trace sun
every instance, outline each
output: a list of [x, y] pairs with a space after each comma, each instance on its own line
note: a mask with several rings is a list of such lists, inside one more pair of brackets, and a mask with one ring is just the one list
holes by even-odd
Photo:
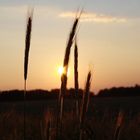
[[64, 72], [64, 68], [61, 66], [59, 66], [58, 70], [58, 74], [61, 76]]
[[[64, 73], [64, 69], [63, 66], [59, 66], [58, 69], [58, 73], [60, 76]], [[71, 75], [70, 74], [70, 69], [68, 67], [68, 71], [67, 76]]]

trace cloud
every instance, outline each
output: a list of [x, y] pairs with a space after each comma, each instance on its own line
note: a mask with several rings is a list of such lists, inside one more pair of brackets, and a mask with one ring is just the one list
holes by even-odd
[[[34, 15], [38, 17], [37, 18], [41, 17], [45, 19], [49, 17], [50, 18], [58, 18], [56, 17], [63, 18], [75, 18], [76, 12], [64, 12], [60, 9], [56, 7], [46, 6], [36, 6], [34, 9]], [[127, 19], [125, 18], [116, 17], [103, 14], [100, 14], [92, 12], [83, 12], [82, 14], [81, 21], [83, 22], [87, 22], [104, 23], [122, 23], [127, 21]], [[9, 19], [14, 18], [15, 19], [23, 18], [23, 16], [26, 17], [28, 9], [28, 7], [24, 5], [20, 6], [0, 6], [0, 15], [1, 19], [5, 19], [5, 18]]]
[[[81, 17], [81, 21], [86, 22], [90, 22], [105, 23], [120, 23], [128, 21], [126, 19], [126, 18], [115, 17], [102, 14], [92, 13], [84, 12]], [[60, 13], [59, 16], [61, 18], [73, 18], [77, 15], [76, 14], [75, 12], [62, 12], [64, 13]]]

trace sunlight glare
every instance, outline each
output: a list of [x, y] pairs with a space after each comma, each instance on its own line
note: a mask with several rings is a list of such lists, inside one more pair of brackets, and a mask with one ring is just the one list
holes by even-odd
[[[58, 73], [60, 76], [64, 73], [64, 69], [63, 66], [59, 66], [58, 69]], [[71, 75], [70, 74], [70, 69], [68, 67], [68, 71], [67, 76]]]
[[58, 73], [61, 77], [62, 73], [63, 75], [64, 69], [61, 65], [58, 69]]

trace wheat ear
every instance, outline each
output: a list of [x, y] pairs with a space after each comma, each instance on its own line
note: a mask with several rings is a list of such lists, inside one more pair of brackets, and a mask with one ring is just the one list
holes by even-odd
[[83, 138], [84, 126], [86, 114], [88, 108], [89, 98], [90, 92], [91, 78], [91, 72], [90, 70], [87, 76], [86, 84], [84, 94], [83, 95], [82, 108], [80, 116], [80, 140], [84, 139]]
[[27, 78], [28, 66], [29, 53], [30, 47], [31, 34], [32, 28], [32, 22], [33, 12], [33, 8], [29, 13], [28, 18], [26, 32], [25, 44], [25, 48], [24, 63], [24, 82], [25, 80], [24, 89], [24, 140], [26, 139], [25, 136], [26, 138], [26, 133], [25, 135], [26, 129], [26, 121], [25, 123], [26, 119], [26, 107], [25, 109], [26, 103], [26, 82]]
[[75, 41], [74, 55], [74, 78], [75, 90], [76, 104], [76, 112], [77, 118], [79, 115], [79, 105], [78, 92], [79, 88], [78, 77], [78, 49], [77, 42], [77, 38], [76, 36]]

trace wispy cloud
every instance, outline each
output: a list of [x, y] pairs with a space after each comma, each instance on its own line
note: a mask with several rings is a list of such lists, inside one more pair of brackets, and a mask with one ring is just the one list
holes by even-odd
[[[46, 6], [36, 6], [34, 11], [34, 15], [38, 17], [36, 18], [43, 17], [45, 19], [49, 17], [50, 18], [56, 18], [57, 20], [57, 17], [62, 18], [75, 18], [76, 14], [76, 12], [64, 12], [60, 9], [56, 7]], [[126, 18], [111, 16], [110, 15], [102, 14], [91, 12], [83, 12], [81, 17], [81, 21], [83, 22], [87, 22], [104, 23], [122, 23], [127, 21], [127, 19]], [[28, 7], [24, 5], [20, 6], [0, 6], [0, 15], [1, 19], [10, 19], [12, 18], [17, 19], [25, 17], [27, 15]]]
[[[105, 23], [120, 23], [125, 22], [128, 20], [125, 18], [123, 18], [111, 16], [102, 14], [99, 14], [91, 12], [87, 13], [89, 12], [84, 12], [81, 17], [81, 21], [86, 22], [90, 22]], [[59, 16], [61, 18], [73, 18], [77, 15], [76, 14], [75, 12], [62, 12], [64, 13], [60, 13]]]

